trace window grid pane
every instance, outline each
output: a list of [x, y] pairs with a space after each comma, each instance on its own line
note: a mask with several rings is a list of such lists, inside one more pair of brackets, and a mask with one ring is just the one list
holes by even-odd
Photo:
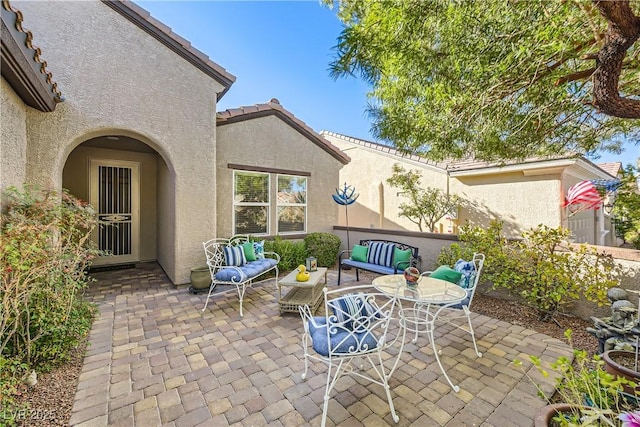
[[307, 178], [305, 177], [286, 175], [278, 175], [277, 180], [277, 185], [278, 189], [277, 196], [277, 227], [278, 233], [283, 233], [306, 232], [306, 227], [307, 184]]
[[234, 224], [235, 234], [268, 234], [270, 197], [269, 199], [269, 175], [264, 173], [258, 173], [234, 171], [234, 192], [233, 196], [234, 204]]

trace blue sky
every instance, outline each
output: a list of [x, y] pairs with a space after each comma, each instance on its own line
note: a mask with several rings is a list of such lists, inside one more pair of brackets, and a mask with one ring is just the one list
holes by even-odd
[[[332, 49], [343, 27], [333, 11], [321, 5], [318, 0], [292, 1], [146, 1], [137, 0], [138, 4], [217, 63], [236, 77], [236, 81], [218, 104], [218, 110], [268, 102], [272, 98], [277, 98], [283, 107], [316, 131], [327, 130], [367, 140], [374, 140], [370, 132], [370, 123], [366, 115], [368, 85], [356, 78], [331, 79], [328, 69], [334, 54]], [[604, 154], [594, 162], [620, 161], [625, 165], [640, 157], [640, 146], [629, 143], [622, 154]]]

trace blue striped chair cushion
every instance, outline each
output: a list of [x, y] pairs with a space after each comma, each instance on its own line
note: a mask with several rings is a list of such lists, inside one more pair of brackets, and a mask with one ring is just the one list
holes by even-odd
[[246, 263], [246, 259], [244, 253], [243, 247], [231, 246], [225, 246], [224, 248], [225, 264], [228, 266], [241, 266]]
[[372, 242], [369, 246], [367, 257], [367, 262], [373, 264], [380, 265], [388, 267], [393, 267], [393, 259], [395, 251], [395, 244], [389, 243], [376, 242]]
[[361, 294], [347, 294], [330, 302], [330, 306], [338, 323], [344, 323], [344, 327], [348, 329], [354, 328], [353, 322], [356, 321], [358, 325], [354, 329], [360, 329], [363, 325], [368, 327], [368, 320], [371, 316], [380, 317], [379, 308], [373, 299], [369, 301]]

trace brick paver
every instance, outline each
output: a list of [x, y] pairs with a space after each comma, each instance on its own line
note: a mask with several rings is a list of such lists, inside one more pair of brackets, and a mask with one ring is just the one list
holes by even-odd
[[[238, 298], [234, 289], [215, 295], [205, 312], [201, 312], [205, 295], [190, 295], [185, 286], [174, 287], [156, 263], [143, 263], [132, 269], [97, 273], [87, 296], [98, 305], [99, 313], [91, 332], [89, 346], [80, 377], [70, 423], [77, 426], [129, 425], [134, 426], [170, 425], [175, 426], [279, 426], [320, 425], [326, 377], [326, 366], [311, 362], [306, 380], [300, 379], [304, 368], [301, 338], [303, 329], [299, 315], [279, 313], [273, 279], [256, 285], [245, 294], [243, 319], [238, 314]], [[475, 355], [469, 335], [446, 325], [436, 331], [436, 342], [442, 350], [441, 360], [451, 378], [462, 389], [456, 394], [447, 383], [435, 361], [432, 348], [424, 335], [414, 345], [408, 338], [399, 365], [390, 382], [392, 395], [400, 421], [398, 426], [451, 426], [466, 425], [499, 426], [505, 424], [530, 427], [535, 410], [545, 404], [524, 374], [509, 363], [530, 353], [552, 361], [559, 355], [571, 356], [571, 349], [560, 341], [524, 328], [476, 314], [473, 321], [481, 359]], [[394, 425], [382, 387], [358, 379], [342, 378], [331, 395], [327, 425], [356, 426]], [[540, 378], [547, 393], [553, 389], [552, 380]], [[336, 284], [336, 272], [329, 272], [329, 286]], [[352, 272], [343, 272], [346, 281], [356, 282]]]

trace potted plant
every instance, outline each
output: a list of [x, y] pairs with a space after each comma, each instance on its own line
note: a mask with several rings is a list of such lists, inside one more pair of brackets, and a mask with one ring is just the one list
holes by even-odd
[[[546, 395], [539, 384], [533, 379], [525, 369], [525, 374], [537, 388], [539, 396], [548, 403], [536, 414], [535, 421], [535, 427], [578, 425], [576, 426], [598, 425], [609, 426], [630, 425], [624, 419], [631, 417], [640, 417], [638, 406], [639, 402], [638, 398], [624, 392], [623, 387], [631, 382], [625, 378], [615, 376], [604, 370], [604, 362], [601, 356], [597, 355], [590, 357], [586, 351], [574, 349], [574, 361], [563, 355], [549, 365], [550, 369], [555, 376], [556, 393], [551, 396]], [[543, 365], [541, 360], [535, 356], [529, 356], [530, 361], [545, 378], [551, 374]], [[521, 361], [515, 359], [514, 364], [522, 369], [524, 365]], [[569, 329], [565, 334], [570, 342], [571, 331]]]
[[599, 350], [602, 354], [606, 371], [613, 375], [624, 377], [634, 384], [625, 385], [625, 392], [633, 394], [640, 391], [639, 355], [640, 351], [640, 323], [638, 315], [640, 308], [640, 302], [638, 309], [628, 300], [628, 291], [615, 287], [607, 290], [607, 297], [611, 302], [611, 316], [603, 318], [591, 317], [594, 326], [586, 329], [599, 340]]

